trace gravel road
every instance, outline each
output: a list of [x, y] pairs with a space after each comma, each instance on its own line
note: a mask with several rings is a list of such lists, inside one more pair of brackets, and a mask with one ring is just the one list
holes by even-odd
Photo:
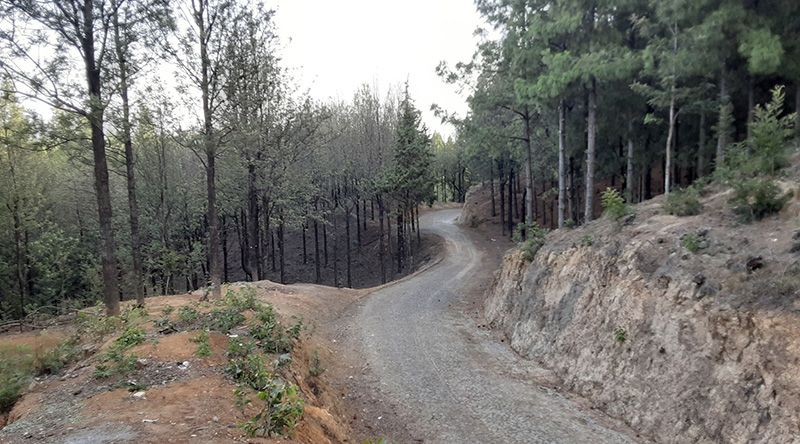
[[470, 443], [610, 443], [635, 442], [633, 435], [607, 418], [537, 383], [545, 371], [518, 357], [492, 333], [482, 328], [464, 312], [463, 300], [490, 281], [496, 262], [484, 263], [485, 253], [465, 230], [454, 224], [460, 210], [438, 210], [424, 214], [421, 225], [424, 231], [438, 235], [446, 241], [442, 261], [424, 271], [374, 292], [364, 299], [353, 315], [352, 331], [356, 347], [382, 402], [390, 402], [400, 421], [412, 436], [389, 436], [391, 442]]

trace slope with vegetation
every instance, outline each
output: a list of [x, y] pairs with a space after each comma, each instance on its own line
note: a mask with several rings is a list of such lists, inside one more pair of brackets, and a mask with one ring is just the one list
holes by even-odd
[[629, 423], [635, 429], [658, 442], [791, 442], [797, 437], [800, 420], [799, 340], [800, 266], [800, 156], [792, 139], [794, 115], [783, 115], [783, 91], [777, 87], [769, 104], [755, 107], [749, 138], [734, 146], [713, 177], [637, 205], [629, 205], [617, 190], [609, 188], [602, 194], [603, 218], [577, 228], [556, 230], [544, 237], [532, 236], [507, 258], [484, 307], [487, 320], [506, 334], [512, 347], [519, 353], [552, 369], [564, 388], [581, 394], [602, 410]]
[[335, 396], [327, 393], [324, 372], [329, 356], [309, 332], [319, 322], [326, 322], [317, 305], [326, 304], [333, 313], [337, 304], [353, 300], [359, 293], [333, 289], [285, 287], [267, 282], [229, 286], [224, 297], [211, 303], [197, 303], [197, 295], [150, 298], [147, 310], [128, 304], [119, 317], [99, 317], [102, 307], [86, 309], [72, 319], [44, 330], [0, 336], [0, 374], [4, 382], [0, 398], [4, 426], [0, 431], [0, 442], [42, 442], [99, 439], [122, 441], [204, 440], [218, 442], [257, 437], [268, 438], [286, 437], [299, 442], [342, 442], [348, 439], [348, 426], [340, 421]]

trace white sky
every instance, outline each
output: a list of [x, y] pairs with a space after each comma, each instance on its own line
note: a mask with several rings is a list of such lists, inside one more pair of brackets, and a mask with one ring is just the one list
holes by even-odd
[[423, 113], [423, 119], [429, 129], [448, 135], [452, 135], [453, 129], [442, 124], [429, 109], [434, 102], [450, 112], [456, 112], [461, 115], [466, 111], [465, 97], [459, 95], [453, 85], [444, 84], [435, 73], [435, 68], [442, 59], [451, 64], [460, 61], [468, 61], [476, 47], [477, 40], [472, 34], [481, 22], [472, 0], [267, 0], [266, 6], [277, 9], [275, 19], [284, 50], [283, 56], [287, 66], [296, 68], [300, 85], [311, 90], [311, 95], [319, 99], [338, 98], [348, 100], [362, 83], [378, 84], [382, 94], [389, 87], [409, 80], [411, 96]]

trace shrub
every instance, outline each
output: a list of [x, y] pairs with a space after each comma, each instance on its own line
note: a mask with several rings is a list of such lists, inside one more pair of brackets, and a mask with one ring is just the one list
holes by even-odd
[[625, 329], [621, 327], [617, 327], [614, 331], [613, 333], [613, 337], [616, 342], [620, 344], [623, 344], [627, 339], [627, 333]]
[[513, 238], [518, 243], [518, 247], [522, 252], [523, 259], [530, 262], [534, 259], [535, 255], [545, 242], [547, 231], [539, 226], [536, 222], [528, 224], [524, 223], [517, 224], [514, 231]]
[[107, 378], [116, 375], [123, 375], [132, 372], [136, 366], [137, 357], [132, 354], [125, 354], [126, 350], [143, 342], [146, 336], [144, 331], [138, 327], [128, 327], [114, 342], [102, 358], [100, 363], [95, 367], [95, 378]]
[[262, 355], [258, 353], [252, 353], [248, 355], [231, 358], [225, 368], [225, 373], [237, 382], [244, 384], [255, 390], [263, 390], [267, 385], [271, 376]]
[[50, 374], [54, 374], [60, 371], [70, 362], [75, 359], [78, 354], [75, 341], [71, 340], [63, 342], [57, 346], [46, 351], [42, 354], [36, 357], [33, 362], [33, 372], [39, 375]]
[[579, 242], [580, 246], [587, 247], [589, 247], [593, 245], [593, 236], [590, 234], [585, 234], [580, 238]]
[[28, 382], [29, 376], [23, 372], [13, 371], [6, 372], [4, 369], [0, 368], [0, 379], [2, 379], [2, 384], [0, 384], [0, 413], [6, 413], [14, 406], [16, 402], [22, 395], [24, 389]]
[[197, 320], [199, 316], [199, 312], [194, 308], [188, 305], [184, 305], [179, 308], [178, 313], [178, 318], [181, 324], [187, 325], [192, 324]]
[[665, 211], [669, 214], [677, 216], [687, 216], [696, 215], [700, 213], [702, 206], [699, 200], [699, 193], [697, 189], [691, 186], [684, 189], [677, 189], [668, 194], [662, 206]]
[[758, 220], [780, 211], [792, 196], [791, 192], [783, 194], [778, 186], [771, 180], [763, 178], [756, 178], [739, 182], [734, 185], [734, 195], [730, 202], [734, 207], [734, 211], [739, 217], [740, 221], [747, 223]]
[[207, 314], [204, 321], [204, 327], [210, 330], [222, 332], [227, 334], [232, 329], [244, 322], [245, 318], [236, 307], [227, 307], [220, 309], [215, 309]]
[[228, 306], [236, 309], [241, 312], [249, 309], [254, 311], [259, 305], [256, 299], [256, 289], [251, 286], [244, 286], [237, 291], [233, 289], [228, 290], [223, 300], [223, 303]]
[[749, 165], [756, 173], [773, 175], [780, 169], [789, 165], [787, 148], [794, 135], [794, 129], [795, 113], [782, 116], [784, 107], [785, 95], [783, 86], [776, 86], [772, 91], [772, 96], [770, 102], [763, 106], [757, 104], [753, 113], [753, 119], [750, 125], [750, 138], [747, 142], [753, 152]]
[[262, 410], [248, 421], [241, 425], [246, 434], [251, 437], [260, 436], [287, 435], [293, 430], [303, 413], [303, 401], [298, 394], [298, 387], [284, 382], [276, 378], [270, 378], [266, 387], [258, 392], [258, 399], [264, 402]]
[[626, 203], [624, 197], [620, 194], [618, 190], [612, 188], [608, 188], [601, 194], [601, 201], [604, 212], [604, 214], [613, 220], [617, 221], [630, 214], [632, 210], [630, 208]]
[[312, 377], [318, 377], [325, 372], [325, 368], [322, 366], [318, 350], [314, 350], [310, 359], [309, 366], [309, 375]]
[[203, 330], [198, 333], [196, 337], [192, 338], [191, 341], [197, 344], [197, 348], [194, 354], [199, 357], [207, 357], [211, 355], [211, 349], [209, 341], [209, 336], [207, 331]]
[[696, 234], [692, 233], [688, 233], [681, 238], [681, 243], [684, 248], [692, 253], [695, 253], [700, 250], [700, 238]]

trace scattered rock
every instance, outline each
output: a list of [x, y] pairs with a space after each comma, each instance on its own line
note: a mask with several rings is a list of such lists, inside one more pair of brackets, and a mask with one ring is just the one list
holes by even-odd
[[763, 268], [765, 264], [762, 256], [749, 256], [746, 262], [746, 269], [749, 274], [756, 270]]
[[135, 399], [146, 399], [146, 392], [144, 391], [139, 391], [132, 393], [132, 395], [131, 396]]

